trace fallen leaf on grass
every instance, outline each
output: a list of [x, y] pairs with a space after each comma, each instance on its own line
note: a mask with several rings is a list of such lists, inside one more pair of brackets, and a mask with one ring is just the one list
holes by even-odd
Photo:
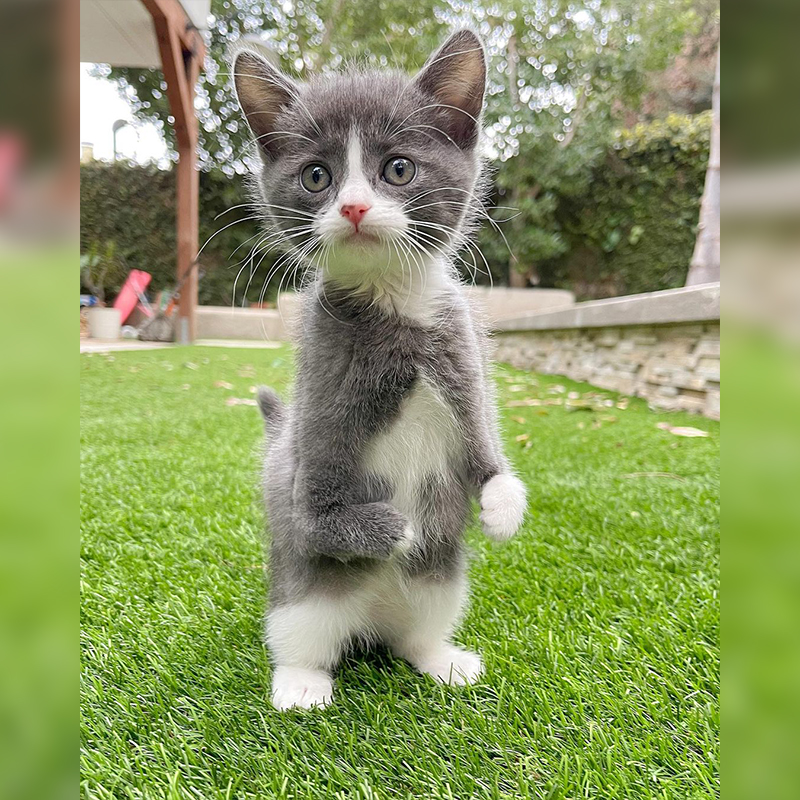
[[617, 402], [616, 407], [619, 409], [623, 410], [627, 409], [627, 408], [629, 404], [629, 398], [622, 398]]
[[504, 407], [515, 407], [534, 406], [538, 406], [542, 405], [542, 401], [537, 398], [527, 398], [520, 400], [513, 400], [506, 403]]
[[245, 365], [240, 369], [238, 373], [240, 377], [256, 377], [256, 375], [254, 367], [250, 365]]
[[526, 442], [529, 438], [529, 434], [522, 434], [515, 437], [515, 441], [522, 443]]
[[525, 391], [529, 388], [528, 387], [521, 385], [514, 385], [507, 387], [508, 391], [513, 392]]
[[705, 431], [692, 427], [672, 426], [668, 423], [664, 422], [660, 422], [655, 426], [658, 428], [669, 432], [677, 436], [689, 438], [708, 437], [709, 433]]
[[257, 401], [252, 398], [246, 398], [228, 397], [225, 402], [226, 406], [237, 406], [241, 405], [252, 406], [257, 406]]
[[196, 363], [188, 361], [182, 365], [186, 368], [193, 370], [197, 370], [199, 367]]
[[184, 390], [189, 390], [191, 389], [191, 385], [187, 383], [185, 384], [183, 384], [181, 388]]
[[513, 416], [515, 417], [511, 417], [511, 420], [519, 424], [525, 424], [527, 420], [523, 417], [519, 416]]
[[692, 438], [701, 437], [708, 437], [709, 433], [706, 431], [691, 427], [674, 427], [670, 429], [670, 433], [677, 436]]
[[548, 392], [551, 394], [562, 394], [567, 391], [563, 385], [557, 384], [548, 388]]
[[218, 380], [213, 384], [215, 388], [221, 388], [230, 390], [234, 388], [232, 384], [226, 381], [222, 380]]

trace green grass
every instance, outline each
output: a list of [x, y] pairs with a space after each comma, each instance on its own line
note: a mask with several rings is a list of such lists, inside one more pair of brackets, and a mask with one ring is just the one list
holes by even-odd
[[[507, 402], [528, 398], [564, 401], [565, 391], [590, 392], [588, 385], [497, 367], [508, 453], [529, 486], [531, 513], [523, 532], [503, 547], [487, 542], [475, 527], [470, 530], [472, 605], [457, 640], [482, 652], [488, 672], [477, 686], [453, 690], [438, 685], [382, 652], [347, 659], [337, 676], [335, 705], [323, 711], [277, 713], [268, 702], [270, 667], [260, 639], [265, 596], [258, 477], [261, 424], [255, 407], [225, 405], [228, 397], [253, 398], [249, 388], [260, 381], [287, 388], [292, 374], [292, 351], [195, 348], [82, 357], [82, 793], [84, 797], [305, 798], [705, 798], [718, 796], [718, 423], [684, 414], [653, 414], [641, 401], [598, 411], [567, 411], [562, 404], [506, 408]], [[680, 438], [656, 426], [661, 421], [707, 429], [709, 438]]]

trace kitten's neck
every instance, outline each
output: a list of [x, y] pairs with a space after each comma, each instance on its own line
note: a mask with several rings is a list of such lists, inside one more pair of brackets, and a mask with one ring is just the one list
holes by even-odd
[[441, 310], [458, 286], [458, 282], [451, 263], [443, 254], [432, 258], [420, 259], [400, 269], [390, 268], [383, 270], [365, 269], [365, 264], [356, 265], [350, 270], [337, 269], [335, 273], [324, 271], [320, 279], [323, 284], [323, 291], [330, 287], [363, 300], [369, 304], [379, 307], [384, 313], [401, 317], [422, 325], [433, 324]]

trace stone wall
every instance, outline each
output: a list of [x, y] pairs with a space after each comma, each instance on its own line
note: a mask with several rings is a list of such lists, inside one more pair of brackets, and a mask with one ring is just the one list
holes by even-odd
[[[720, 415], [720, 327], [718, 318], [692, 321], [666, 322], [655, 311], [657, 306], [665, 307], [665, 303], [654, 303], [654, 295], [629, 297], [626, 310], [621, 303], [607, 304], [600, 314], [596, 306], [583, 308], [580, 316], [576, 305], [574, 319], [593, 319], [592, 326], [563, 326], [568, 319], [562, 312], [558, 319], [562, 327], [548, 327], [544, 315], [517, 320], [495, 334], [496, 359], [517, 367], [589, 382], [601, 388], [644, 398], [655, 408], [690, 411], [718, 419]], [[697, 293], [683, 295], [680, 307], [684, 316], [691, 316], [688, 310], [695, 302], [700, 316], [709, 316], [707, 289], [704, 297]], [[603, 313], [617, 324], [605, 326], [601, 325]], [[626, 315], [641, 324], [624, 324]], [[643, 324], [648, 316], [658, 321]], [[705, 305], [697, 305], [702, 299]]]

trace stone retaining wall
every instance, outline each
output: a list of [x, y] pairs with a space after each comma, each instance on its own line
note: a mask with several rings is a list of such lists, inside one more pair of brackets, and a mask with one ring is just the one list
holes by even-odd
[[[589, 382], [601, 388], [647, 399], [653, 407], [670, 410], [686, 410], [718, 419], [720, 415], [720, 330], [718, 308], [719, 287], [714, 290], [702, 286], [698, 292], [681, 291], [681, 315], [691, 317], [694, 304], [700, 317], [714, 316], [718, 318], [668, 323], [655, 310], [675, 301], [675, 294], [659, 293], [618, 299], [625, 302], [608, 303], [598, 312], [601, 303], [575, 305], [574, 319], [584, 321], [584, 326], [563, 324], [571, 321], [564, 311], [556, 318], [561, 327], [548, 328], [544, 315], [511, 321], [495, 334], [496, 358], [517, 367]], [[718, 311], [708, 301], [715, 291]], [[624, 325], [626, 316], [640, 324]], [[604, 315], [616, 325], [602, 325]], [[587, 318], [592, 320], [591, 326], [585, 326]], [[648, 316], [657, 321], [647, 322]]]

